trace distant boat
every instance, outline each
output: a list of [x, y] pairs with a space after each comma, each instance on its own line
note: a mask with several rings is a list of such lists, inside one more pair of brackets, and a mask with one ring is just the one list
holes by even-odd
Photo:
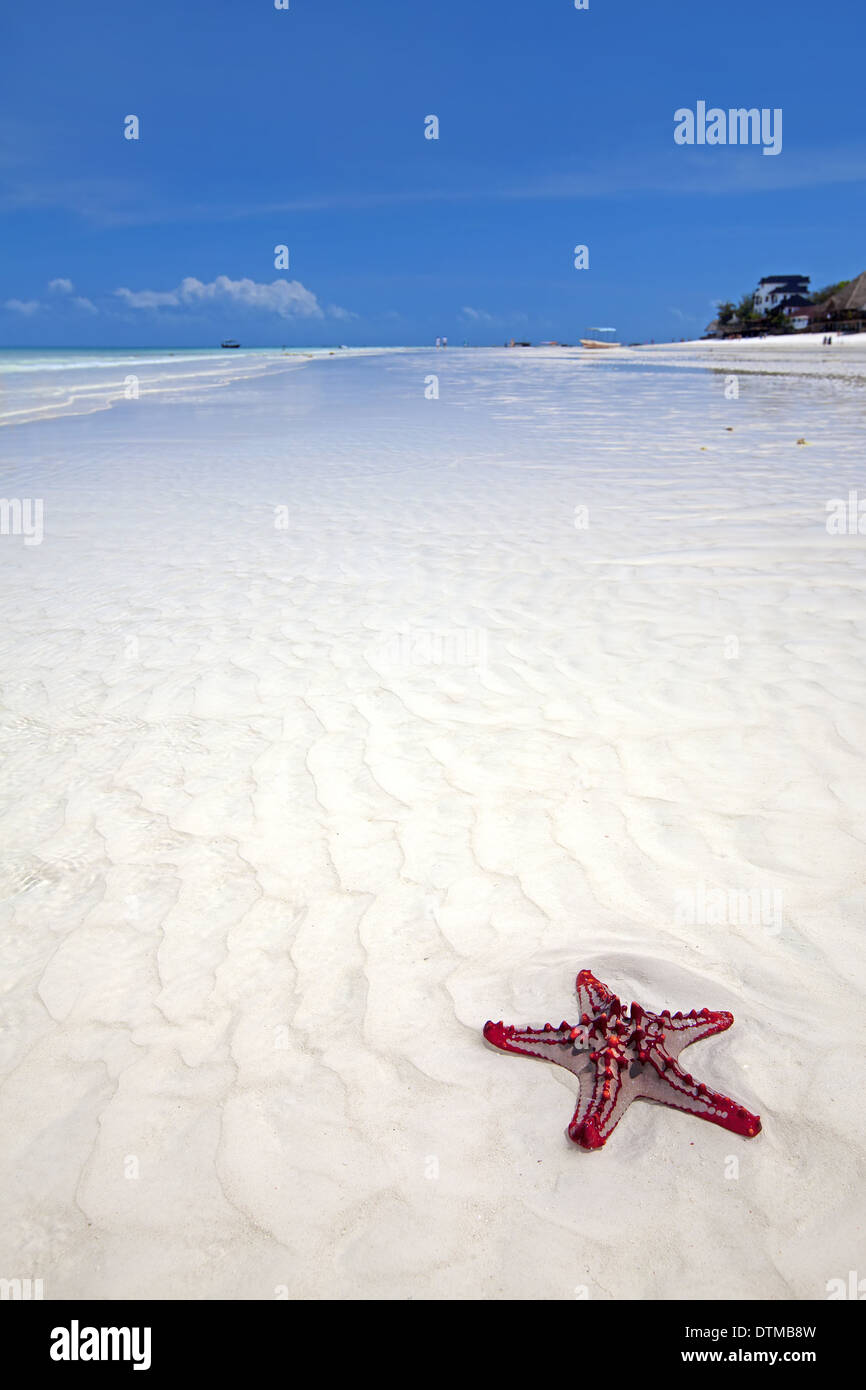
[[623, 346], [616, 342], [597, 340], [580, 339], [581, 346], [585, 348], [589, 348], [593, 349], [598, 348], [617, 348]]
[[240, 347], [240, 343], [235, 340], [226, 340], [221, 342], [221, 349], [237, 349]]

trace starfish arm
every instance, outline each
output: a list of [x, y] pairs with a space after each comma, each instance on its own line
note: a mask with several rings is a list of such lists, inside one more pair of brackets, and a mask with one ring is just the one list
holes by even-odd
[[696, 1081], [663, 1047], [656, 1045], [651, 1049], [648, 1064], [644, 1069], [640, 1081], [639, 1094], [643, 1097], [686, 1111], [745, 1137], [753, 1137], [761, 1131], [760, 1118], [729, 1098]]
[[595, 977], [590, 970], [584, 969], [579, 972], [576, 978], [576, 989], [582, 1021], [585, 1014], [592, 1018], [605, 1011], [614, 1003], [619, 1006], [619, 998]]
[[618, 1123], [629, 1103], [618, 1071], [612, 1076], [606, 1078], [603, 1067], [597, 1065], [588, 1067], [580, 1076], [580, 1094], [577, 1106], [567, 1130], [568, 1139], [585, 1150], [594, 1150], [603, 1146]]
[[486, 1041], [500, 1050], [524, 1056], [532, 1056], [560, 1065], [576, 1074], [584, 1066], [587, 1053], [584, 1037], [586, 1030], [573, 1028], [564, 1021], [557, 1029], [548, 1023], [543, 1029], [519, 1028], [489, 1021], [484, 1025], [483, 1034]]
[[663, 1027], [665, 1036], [665, 1049], [672, 1057], [677, 1058], [682, 1050], [693, 1043], [728, 1029], [734, 1021], [732, 1014], [726, 1011], [714, 1011], [703, 1009], [684, 1016], [679, 1013], [672, 1015], [667, 1011], [657, 1015], [646, 1014]]

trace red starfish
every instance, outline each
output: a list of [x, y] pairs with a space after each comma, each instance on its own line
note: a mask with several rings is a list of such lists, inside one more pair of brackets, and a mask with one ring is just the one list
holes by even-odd
[[488, 1021], [483, 1030], [486, 1040], [501, 1050], [541, 1058], [565, 1067], [579, 1077], [580, 1097], [567, 1133], [570, 1139], [584, 1149], [599, 1149], [607, 1140], [632, 1100], [644, 1098], [685, 1110], [740, 1135], [753, 1138], [761, 1129], [760, 1119], [730, 1099], [698, 1082], [679, 1066], [677, 1059], [683, 1047], [731, 1027], [732, 1013], [703, 1009], [689, 1014], [651, 1013], [633, 1002], [629, 1014], [619, 999], [588, 970], [582, 970], [575, 981], [582, 1020], [576, 1028], [563, 1021], [558, 1030], [547, 1023], [543, 1029], [520, 1029]]

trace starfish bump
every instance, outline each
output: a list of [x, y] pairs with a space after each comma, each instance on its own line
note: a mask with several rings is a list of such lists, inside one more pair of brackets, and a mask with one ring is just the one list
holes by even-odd
[[656, 1015], [633, 1002], [630, 1010], [588, 970], [582, 970], [575, 980], [581, 1020], [575, 1027], [563, 1021], [558, 1028], [546, 1023], [542, 1029], [518, 1028], [488, 1021], [483, 1030], [485, 1039], [500, 1050], [536, 1057], [561, 1065], [577, 1076], [581, 1095], [566, 1134], [579, 1147], [592, 1150], [603, 1146], [633, 1099], [646, 1099], [687, 1111], [742, 1136], [753, 1137], [761, 1131], [760, 1118], [725, 1096], [697, 1081], [679, 1065], [678, 1056], [686, 1046], [729, 1028], [734, 1021], [732, 1013], [702, 1009], [685, 1016], [665, 1010]]

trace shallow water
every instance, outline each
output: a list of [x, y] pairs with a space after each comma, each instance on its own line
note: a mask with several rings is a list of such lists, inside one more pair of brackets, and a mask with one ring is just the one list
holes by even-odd
[[[335, 355], [333, 350], [317, 348], [270, 349], [244, 348], [233, 350], [211, 349], [18, 349], [0, 348], [0, 427], [73, 414], [87, 414], [116, 404], [148, 397], [183, 394], [227, 387], [231, 382], [283, 370], [307, 360]], [[365, 353], [367, 349], [351, 349], [352, 356]]]
[[[825, 1281], [856, 1267], [853, 1177], [866, 1158], [853, 1043], [863, 991], [864, 535], [829, 535], [827, 503], [865, 489], [862, 388], [848, 382], [742, 372], [738, 399], [725, 399], [725, 373], [571, 354], [448, 350], [332, 360], [2, 431], [3, 496], [44, 501], [44, 538], [0, 535], [4, 603], [0, 813], [5, 974], [2, 1268], [46, 1280], [46, 1296], [271, 1297], [279, 1286], [296, 1296], [676, 1297], [824, 1297]], [[730, 1008], [735, 1026], [686, 1056], [695, 1075], [762, 1115], [763, 1134], [746, 1142], [670, 1109], [635, 1104], [600, 1155], [582, 1155], [562, 1137], [575, 1097], [567, 1074], [485, 1049], [479, 1031], [487, 1018], [534, 1025], [570, 1017], [579, 967], [650, 1008]]]

